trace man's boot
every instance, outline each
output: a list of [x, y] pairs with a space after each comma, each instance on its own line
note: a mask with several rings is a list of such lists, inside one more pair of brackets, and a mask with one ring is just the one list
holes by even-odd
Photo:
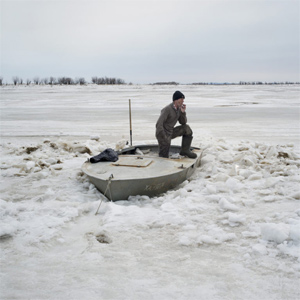
[[192, 136], [188, 136], [184, 135], [182, 137], [182, 145], [180, 153], [180, 155], [190, 157], [188, 158], [193, 158], [193, 159], [197, 157], [197, 154], [194, 153], [190, 151], [190, 147], [192, 142], [193, 137]]

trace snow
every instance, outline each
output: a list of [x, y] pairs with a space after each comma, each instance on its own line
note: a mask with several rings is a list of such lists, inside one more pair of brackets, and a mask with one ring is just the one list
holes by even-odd
[[[98, 86], [68, 87], [58, 86], [1, 87], [1, 195], [0, 206], [1, 284], [0, 293], [1, 299], [214, 299], [299, 299], [300, 252], [299, 99], [299, 86]], [[170, 101], [174, 88], [182, 91], [186, 96], [188, 121], [194, 132], [193, 144], [203, 150], [202, 163], [190, 180], [158, 197], [134, 196], [127, 201], [110, 202], [105, 199], [88, 180], [80, 168], [85, 160], [107, 148], [122, 149], [129, 139], [128, 98], [132, 100], [133, 140], [135, 144], [155, 143], [154, 128], [160, 109]], [[172, 143], [180, 145], [180, 138]], [[99, 213], [95, 214], [101, 202]]]

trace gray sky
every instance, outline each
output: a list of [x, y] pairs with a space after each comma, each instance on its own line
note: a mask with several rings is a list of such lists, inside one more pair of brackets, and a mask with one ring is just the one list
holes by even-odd
[[151, 83], [159, 81], [175, 81], [180, 83], [205, 82], [273, 81], [299, 81], [299, 32], [300, 12], [298, 0], [253, 0], [191, 1], [187, 0], [171, 1], [162, 0], [156, 1], [142, 0], [138, 1], [120, 0], [99, 1], [81, 0], [58, 1], [52, 0], [29, 1], [1, 0], [1, 68], [0, 73], [5, 82], [10, 82], [13, 75], [31, 79], [36, 76], [42, 77], [53, 77], [69, 76], [73, 78], [84, 77], [89, 82], [92, 76], [123, 78], [126, 82], [139, 83]]

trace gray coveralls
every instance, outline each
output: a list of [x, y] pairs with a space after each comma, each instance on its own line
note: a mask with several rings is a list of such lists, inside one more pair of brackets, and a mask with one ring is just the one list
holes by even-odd
[[[182, 113], [180, 109], [176, 110], [173, 103], [171, 103], [161, 110], [161, 114], [156, 124], [156, 137], [158, 141], [159, 145], [159, 156], [169, 158], [169, 149], [171, 144], [171, 140], [179, 136], [183, 136], [184, 135], [188, 136], [192, 136], [193, 132], [187, 123], [186, 125], [187, 121], [186, 112]], [[181, 125], [174, 127], [178, 121]]]

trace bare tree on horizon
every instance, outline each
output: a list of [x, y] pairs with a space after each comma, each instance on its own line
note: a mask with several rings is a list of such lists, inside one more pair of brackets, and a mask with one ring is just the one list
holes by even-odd
[[50, 82], [48, 82], [52, 85], [56, 83], [56, 78], [51, 76], [50, 78]]
[[37, 76], [33, 78], [33, 82], [37, 85], [41, 84], [40, 83], [40, 78]]
[[16, 85], [20, 82], [20, 80], [18, 76], [14, 76], [13, 78], [12, 76], [13, 84]]

